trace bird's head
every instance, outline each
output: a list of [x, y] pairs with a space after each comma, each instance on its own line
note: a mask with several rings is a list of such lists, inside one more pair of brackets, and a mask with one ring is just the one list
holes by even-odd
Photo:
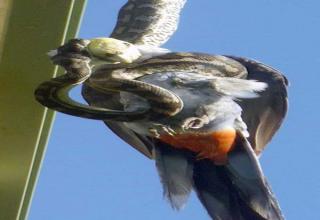
[[105, 61], [111, 62], [114, 63], [131, 63], [138, 59], [141, 55], [141, 54], [136, 46], [128, 42], [123, 41], [112, 38], [96, 38], [91, 40], [87, 47], [87, 48], [90, 54], [94, 56]]

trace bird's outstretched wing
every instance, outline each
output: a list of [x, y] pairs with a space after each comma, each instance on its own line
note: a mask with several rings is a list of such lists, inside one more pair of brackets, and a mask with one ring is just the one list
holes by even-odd
[[248, 99], [242, 100], [239, 103], [243, 110], [242, 118], [247, 125], [250, 136], [249, 140], [256, 154], [259, 155], [263, 150], [267, 143], [268, 143], [279, 128], [287, 112], [288, 104], [287, 90], [288, 82], [284, 75], [283, 75], [278, 71], [270, 67], [256, 61], [233, 56], [229, 56], [229, 57], [238, 61], [247, 68], [248, 74], [247, 79], [256, 80], [260, 82], [264, 82], [268, 84], [268, 88], [264, 91], [260, 93], [260, 97], [256, 99]]
[[121, 9], [118, 15], [117, 23], [110, 37], [129, 42], [138, 45], [159, 46], [165, 43], [177, 29], [180, 13], [186, 1], [187, 0], [129, 0]]

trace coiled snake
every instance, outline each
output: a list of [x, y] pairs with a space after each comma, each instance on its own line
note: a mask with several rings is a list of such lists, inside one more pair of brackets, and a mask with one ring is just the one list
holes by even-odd
[[[223, 77], [245, 78], [247, 74], [245, 67], [236, 61], [223, 56], [213, 56], [205, 54], [195, 53], [170, 53], [145, 60], [141, 62], [128, 64], [119, 63], [117, 64], [105, 64], [98, 68], [93, 75], [89, 63], [92, 56], [86, 48], [89, 42], [79, 39], [73, 39], [66, 44], [58, 48], [58, 53], [52, 57], [52, 62], [66, 68], [66, 74], [52, 79], [41, 84], [35, 91], [35, 96], [38, 101], [45, 106], [54, 110], [68, 114], [85, 118], [103, 120], [126, 121], [138, 120], [148, 117], [155, 117], [172, 116], [178, 113], [183, 107], [183, 103], [179, 97], [167, 90], [157, 86], [135, 80], [144, 75], [151, 74], [163, 71], [170, 72], [178, 71], [192, 72], [204, 75], [211, 75]], [[111, 92], [115, 92], [124, 91], [132, 93], [147, 99], [150, 104], [150, 108], [134, 112], [127, 112], [123, 111], [106, 109], [82, 104], [72, 100], [68, 95], [69, 91], [75, 86], [85, 82], [90, 86], [100, 91]]]

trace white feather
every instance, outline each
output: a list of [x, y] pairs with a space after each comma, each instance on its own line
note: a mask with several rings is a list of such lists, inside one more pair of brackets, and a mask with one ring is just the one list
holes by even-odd
[[215, 77], [217, 78], [211, 81], [211, 82], [215, 90], [220, 93], [237, 98], [255, 98], [259, 96], [256, 92], [260, 92], [264, 90], [268, 87], [266, 83], [260, 82], [253, 80], [249, 80], [233, 78], [219, 77]]
[[171, 52], [171, 51], [165, 48], [158, 47], [149, 45], [135, 45], [141, 54], [141, 58], [140, 56], [139, 61], [145, 60], [153, 57], [166, 54]]

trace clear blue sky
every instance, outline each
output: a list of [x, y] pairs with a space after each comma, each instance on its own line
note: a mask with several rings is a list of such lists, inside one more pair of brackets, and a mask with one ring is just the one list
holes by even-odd
[[[183, 12], [179, 29], [173, 37], [165, 46], [173, 51], [198, 51], [216, 54], [232, 54], [257, 59], [284, 72], [292, 84], [289, 89], [290, 101], [289, 113], [284, 124], [261, 158], [262, 167], [279, 201], [286, 218], [292, 220], [320, 220], [320, 175], [319, 169], [320, 146], [319, 119], [320, 97], [319, 89], [320, 65], [320, 0], [283, 0], [279, 1], [263, 0], [245, 0], [241, 1], [229, 0], [220, 1], [214, 0], [188, 1]], [[123, 220], [129, 219], [178, 220], [210, 219], [193, 194], [184, 210], [179, 213], [171, 210], [162, 196], [162, 190], [153, 161], [149, 161], [110, 132], [101, 122], [57, 114], [48, 148], [30, 212], [30, 220], [98, 220], [102, 219]], [[79, 37], [88, 38], [108, 35], [113, 28], [119, 8], [124, 4], [124, 0], [111, 1], [89, 0]]]

